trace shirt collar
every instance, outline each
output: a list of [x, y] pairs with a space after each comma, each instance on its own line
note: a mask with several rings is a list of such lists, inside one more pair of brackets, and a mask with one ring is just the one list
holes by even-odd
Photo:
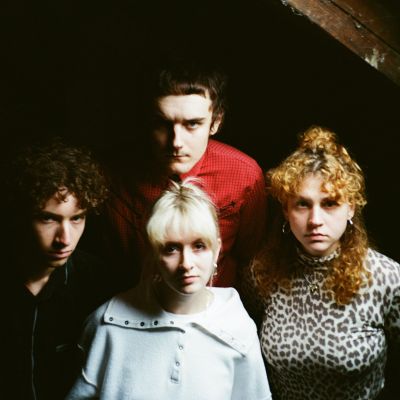
[[[103, 319], [105, 323], [133, 329], [146, 330], [173, 329], [185, 332], [190, 327], [200, 327], [211, 335], [216, 337], [243, 355], [247, 353], [250, 347], [253, 343], [247, 330], [242, 330], [237, 324], [241, 325], [239, 320], [232, 324], [228, 323], [220, 323], [231, 316], [224, 309], [218, 310], [219, 304], [212, 303], [208, 312], [204, 312], [192, 315], [187, 318], [174, 317], [174, 315], [166, 312], [159, 306], [154, 297], [150, 285], [142, 285], [141, 287], [130, 290], [119, 296], [114, 297], [107, 306]], [[225, 315], [221, 319], [221, 313]], [[144, 304], [148, 305], [145, 309]]]

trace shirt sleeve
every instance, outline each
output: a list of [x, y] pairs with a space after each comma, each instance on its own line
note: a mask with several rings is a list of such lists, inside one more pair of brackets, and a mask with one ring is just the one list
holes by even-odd
[[389, 334], [390, 339], [398, 346], [400, 346], [400, 265], [396, 263], [395, 268], [395, 273], [391, 280], [394, 282], [394, 286], [392, 300], [390, 306], [389, 311], [386, 318], [386, 329]]
[[268, 400], [272, 399], [264, 363], [262, 358], [259, 340], [256, 334], [253, 343], [247, 354], [240, 359], [235, 370], [234, 386], [232, 393], [232, 400], [241, 400], [245, 399], [260, 400]]
[[94, 399], [98, 399], [97, 391], [96, 387], [86, 380], [84, 374], [82, 373], [75, 383], [73, 387], [65, 399], [66, 400], [75, 400]]
[[[102, 346], [103, 340], [97, 336], [100, 315], [103, 315], [106, 305], [104, 304], [88, 317], [85, 323], [79, 346], [83, 354], [83, 361], [80, 374], [69, 393], [65, 399], [66, 400], [98, 399], [98, 388], [96, 383], [101, 375], [102, 371], [102, 367], [105, 361], [104, 352]], [[100, 345], [95, 343], [100, 341]]]

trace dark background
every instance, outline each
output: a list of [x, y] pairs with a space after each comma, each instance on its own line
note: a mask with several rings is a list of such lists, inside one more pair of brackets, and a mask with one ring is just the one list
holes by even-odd
[[141, 67], [160, 52], [175, 51], [213, 59], [229, 74], [229, 112], [218, 138], [241, 149], [254, 157], [265, 170], [274, 166], [296, 146], [296, 134], [312, 124], [321, 124], [335, 131], [362, 167], [366, 175], [369, 201], [365, 211], [367, 224], [371, 237], [381, 252], [400, 260], [397, 232], [400, 223], [397, 149], [400, 121], [400, 88], [303, 17], [295, 14], [279, 1], [154, 1], [114, 1], [107, 4], [97, 2], [95, 7], [88, 2], [44, 2], [29, 6], [16, 1], [2, 11], [0, 25], [1, 64], [0, 111], [0, 130], [3, 153], [8, 154], [20, 145], [53, 136], [61, 136], [70, 142], [87, 145], [100, 155], [118, 158], [118, 147], [135, 146], [137, 109], [135, 87]]

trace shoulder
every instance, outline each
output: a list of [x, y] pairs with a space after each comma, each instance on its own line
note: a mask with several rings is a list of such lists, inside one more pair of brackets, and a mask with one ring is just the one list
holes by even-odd
[[366, 267], [371, 273], [375, 282], [385, 286], [400, 285], [400, 267], [399, 263], [389, 257], [382, 254], [377, 251], [372, 249], [368, 249], [366, 260]]
[[113, 281], [106, 263], [99, 257], [93, 255], [83, 250], [76, 249], [68, 261], [66, 267], [68, 276], [66, 276], [72, 287], [76, 288], [83, 295], [88, 298], [103, 300], [109, 299], [116, 291], [112, 283]]
[[81, 265], [84, 267], [89, 267], [101, 264], [101, 260], [97, 257], [92, 254], [80, 249], [76, 249], [73, 253], [70, 259], [74, 265]]
[[119, 293], [102, 304], [89, 315], [85, 323], [85, 329], [86, 333], [98, 329], [100, 326], [105, 325], [111, 322], [125, 319], [129, 316], [130, 318], [135, 317], [136, 306], [135, 303], [135, 298], [138, 289], [134, 288], [124, 292]]
[[235, 288], [231, 287], [210, 287], [209, 289], [214, 295], [216, 302], [222, 305], [222, 304], [231, 306], [236, 307], [242, 305], [241, 300], [238, 292]]
[[217, 141], [213, 139], [210, 139], [208, 144], [207, 153], [206, 153], [208, 158], [215, 158], [224, 163], [230, 163], [235, 166], [235, 170], [244, 169], [248, 172], [252, 171], [256, 174], [262, 173], [261, 167], [258, 165], [257, 161], [248, 155], [234, 147], [224, 143]]
[[72, 277], [76, 277], [82, 279], [95, 279], [105, 273], [106, 266], [102, 259], [92, 254], [80, 249], [76, 249], [71, 256], [67, 262], [67, 268], [68, 272], [72, 274]]
[[248, 348], [258, 339], [256, 326], [254, 322], [250, 317], [245, 309], [238, 293], [235, 288], [210, 288], [214, 295], [214, 303], [211, 312], [212, 323], [218, 330], [218, 332], [222, 332], [221, 336], [227, 335], [230, 338], [234, 338], [244, 349]]

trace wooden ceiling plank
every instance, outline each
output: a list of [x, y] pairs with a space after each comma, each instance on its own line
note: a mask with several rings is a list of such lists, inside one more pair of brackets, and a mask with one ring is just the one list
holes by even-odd
[[400, 7], [389, 0], [382, 0], [378, 1], [374, 0], [334, 0], [335, 4], [346, 12], [350, 14], [362, 24], [379, 37], [390, 46], [400, 53]]
[[283, 4], [288, 5], [301, 14], [305, 16], [315, 23], [373, 67], [385, 75], [400, 86], [400, 53], [392, 46], [384, 41], [359, 20], [343, 8], [338, 6], [335, 2], [326, 0], [285, 0]]

